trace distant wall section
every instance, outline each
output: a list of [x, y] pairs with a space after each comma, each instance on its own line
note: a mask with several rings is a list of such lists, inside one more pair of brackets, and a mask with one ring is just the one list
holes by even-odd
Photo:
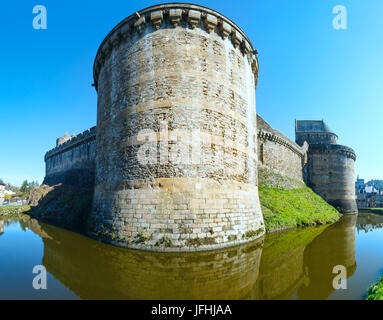
[[96, 127], [92, 127], [91, 129], [87, 130], [76, 136], [69, 137], [67, 136], [57, 139], [57, 144], [55, 148], [46, 153], [45, 157], [46, 167], [46, 174], [43, 184], [52, 185], [60, 183], [78, 186], [81, 187], [94, 187], [95, 156]]
[[282, 133], [274, 129], [263, 119], [258, 114], [257, 119], [258, 136], [257, 134], [258, 160], [258, 171], [259, 184], [264, 185], [289, 189], [303, 186], [304, 177], [303, 176], [304, 167], [307, 160], [307, 143], [302, 148]]

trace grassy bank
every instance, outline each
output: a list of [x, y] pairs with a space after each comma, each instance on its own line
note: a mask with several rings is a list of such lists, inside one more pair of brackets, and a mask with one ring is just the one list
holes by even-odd
[[378, 282], [370, 286], [368, 290], [366, 300], [383, 300], [383, 275], [378, 281]]
[[319, 196], [313, 192], [310, 188], [306, 187], [288, 190], [277, 188], [266, 187], [261, 185], [259, 188], [259, 196], [265, 223], [266, 230], [269, 231], [291, 227], [305, 226], [332, 223], [338, 220], [341, 215], [337, 210], [326, 202]]
[[25, 212], [30, 210], [30, 206], [24, 205], [26, 206], [0, 206], [0, 215], [17, 214]]

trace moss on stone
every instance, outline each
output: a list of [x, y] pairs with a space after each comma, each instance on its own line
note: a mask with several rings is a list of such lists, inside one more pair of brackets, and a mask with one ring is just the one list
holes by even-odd
[[242, 235], [242, 239], [248, 240], [252, 238], [254, 238], [258, 236], [264, 232], [265, 231], [264, 228], [260, 228], [256, 230], [253, 230], [249, 231]]
[[163, 246], [164, 247], [172, 247], [173, 245], [172, 241], [166, 237], [164, 237], [162, 238], [156, 242], [155, 246], [159, 247]]
[[237, 235], [229, 235], [228, 237], [228, 241], [233, 241], [237, 240]]
[[197, 238], [192, 239], [188, 239], [186, 243], [188, 247], [189, 246], [196, 246], [211, 245], [216, 244], [215, 239], [213, 238], [208, 237], [202, 238], [203, 239], [197, 237]]
[[142, 232], [141, 232], [136, 235], [134, 243], [136, 244], [140, 244], [146, 242], [144, 241], [148, 240], [148, 238], [144, 236]]
[[269, 231], [291, 227], [317, 225], [331, 223], [337, 221], [342, 215], [333, 207], [307, 187], [288, 190], [263, 186], [259, 186], [259, 196], [265, 223], [266, 230]]

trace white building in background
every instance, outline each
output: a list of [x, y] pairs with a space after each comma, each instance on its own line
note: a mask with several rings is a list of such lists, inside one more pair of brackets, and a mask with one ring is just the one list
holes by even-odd
[[4, 200], [5, 192], [5, 186], [4, 182], [0, 179], [0, 204], [2, 204]]
[[14, 192], [15, 191], [5, 189], [4, 194], [7, 195], [13, 196], [17, 194]]

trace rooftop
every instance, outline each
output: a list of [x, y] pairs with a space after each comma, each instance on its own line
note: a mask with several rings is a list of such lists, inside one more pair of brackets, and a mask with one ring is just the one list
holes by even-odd
[[296, 120], [296, 132], [322, 132], [333, 133], [329, 127], [327, 126], [323, 120]]

